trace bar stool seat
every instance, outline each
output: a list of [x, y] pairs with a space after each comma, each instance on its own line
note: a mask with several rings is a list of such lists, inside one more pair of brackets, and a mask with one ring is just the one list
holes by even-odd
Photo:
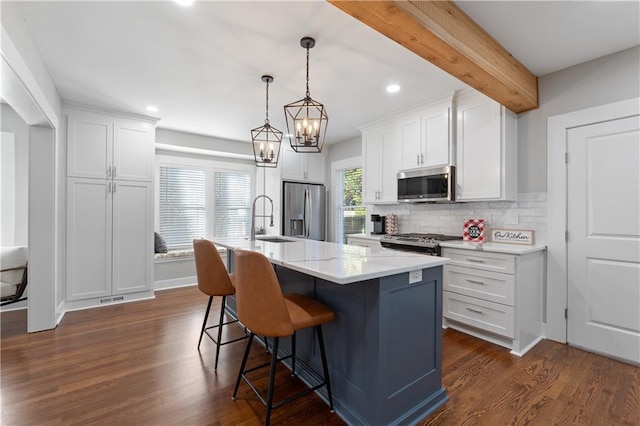
[[[220, 348], [221, 346], [239, 341], [249, 337], [246, 333], [246, 328], [243, 336], [222, 342], [222, 332], [223, 326], [238, 322], [238, 318], [225, 322], [224, 317], [226, 309], [226, 297], [235, 294], [235, 275], [228, 273], [215, 245], [210, 241], [202, 239], [197, 239], [193, 241], [198, 287], [201, 292], [209, 296], [209, 299], [204, 318], [198, 343], [198, 350], [205, 334], [213, 341], [216, 346], [216, 350], [214, 371], [217, 371]], [[214, 296], [222, 297], [219, 320], [217, 325], [207, 326], [208, 318]], [[217, 337], [210, 334], [209, 330], [217, 329]]]
[[[241, 380], [245, 381], [266, 407], [265, 424], [269, 425], [271, 410], [320, 388], [326, 386], [330, 410], [333, 411], [333, 402], [321, 325], [335, 320], [335, 313], [315, 299], [299, 294], [289, 294], [283, 295], [279, 282], [272, 265], [266, 257], [260, 253], [240, 250], [235, 250], [236, 297], [239, 320], [249, 329], [250, 333], [233, 394], [235, 400]], [[292, 371], [295, 375], [295, 341], [296, 331], [309, 328], [315, 329], [321, 356], [324, 377], [317, 376], [321, 382], [297, 394], [277, 403], [273, 403], [276, 363], [288, 359], [292, 359]], [[251, 346], [255, 335], [273, 338], [271, 362], [247, 369], [246, 365]], [[266, 398], [261, 394], [245, 374], [270, 365], [269, 381]], [[278, 359], [279, 341], [280, 337], [292, 337], [292, 354]]]

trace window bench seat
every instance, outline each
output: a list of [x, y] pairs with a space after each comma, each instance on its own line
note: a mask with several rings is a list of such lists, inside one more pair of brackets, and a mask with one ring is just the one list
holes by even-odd
[[192, 258], [194, 257], [194, 253], [193, 249], [182, 249], [180, 250], [171, 250], [166, 253], [155, 253], [154, 258], [155, 262], [161, 261], [168, 261], [176, 259]]
[[[187, 249], [171, 250], [167, 253], [156, 253], [154, 256], [154, 289], [155, 291], [173, 288], [189, 286], [197, 284], [194, 252], [192, 248]], [[226, 266], [227, 249], [222, 247], [217, 248]]]

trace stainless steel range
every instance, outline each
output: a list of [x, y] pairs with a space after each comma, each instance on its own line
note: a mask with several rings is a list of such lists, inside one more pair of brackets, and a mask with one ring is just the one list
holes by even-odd
[[428, 254], [434, 256], [439, 256], [441, 252], [440, 246], [439, 245], [441, 241], [456, 240], [461, 240], [462, 236], [449, 236], [441, 234], [430, 234], [411, 233], [407, 234], [385, 235], [381, 238], [380, 242], [383, 247], [401, 250], [417, 252]]

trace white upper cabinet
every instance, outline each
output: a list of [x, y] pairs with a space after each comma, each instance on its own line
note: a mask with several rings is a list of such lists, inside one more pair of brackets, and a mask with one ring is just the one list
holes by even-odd
[[479, 92], [463, 92], [457, 99], [456, 166], [457, 201], [508, 200], [515, 200], [517, 196], [516, 153], [517, 124], [515, 114]]
[[113, 152], [113, 124], [110, 117], [83, 111], [73, 111], [68, 114], [67, 135], [67, 176], [107, 179], [111, 177], [110, 173], [112, 164]]
[[363, 171], [364, 179], [364, 203], [374, 204], [397, 203], [397, 180], [396, 176], [397, 170], [396, 156], [397, 146], [397, 126], [388, 124], [369, 128], [362, 130], [363, 139], [364, 167]]
[[324, 183], [324, 163], [325, 153], [298, 153], [293, 150], [289, 144], [283, 143], [281, 147], [282, 161], [282, 178], [287, 179], [301, 181], [306, 181], [318, 183]]
[[451, 134], [451, 117], [452, 101], [450, 97], [447, 101], [435, 103], [419, 111], [400, 116], [397, 120], [399, 139], [399, 153], [398, 166], [400, 170], [424, 167], [438, 166], [451, 164], [452, 157]]
[[68, 113], [67, 128], [67, 175], [75, 177], [145, 181], [152, 181], [154, 173], [155, 125], [150, 122], [134, 120], [82, 110], [69, 109]]

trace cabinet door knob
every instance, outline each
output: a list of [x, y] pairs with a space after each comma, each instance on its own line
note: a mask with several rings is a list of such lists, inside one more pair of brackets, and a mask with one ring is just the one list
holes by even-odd
[[468, 279], [466, 281], [473, 284], [484, 285], [484, 282], [476, 280]]
[[107, 177], [111, 177], [111, 171], [112, 167], [110, 165], [107, 169]]
[[475, 309], [469, 308], [467, 306], [466, 310], [467, 310], [474, 313], [480, 314], [484, 314], [483, 311]]
[[117, 167], [113, 166], [112, 173], [112, 177], [114, 177], [115, 179], [116, 175], [116, 168]]
[[416, 154], [417, 160], [417, 165], [420, 165], [420, 154]]
[[421, 164], [424, 164], [424, 154], [420, 154], [420, 158]]
[[111, 191], [111, 187], [112, 183], [110, 182], [108, 182], [107, 191], [109, 194]]

